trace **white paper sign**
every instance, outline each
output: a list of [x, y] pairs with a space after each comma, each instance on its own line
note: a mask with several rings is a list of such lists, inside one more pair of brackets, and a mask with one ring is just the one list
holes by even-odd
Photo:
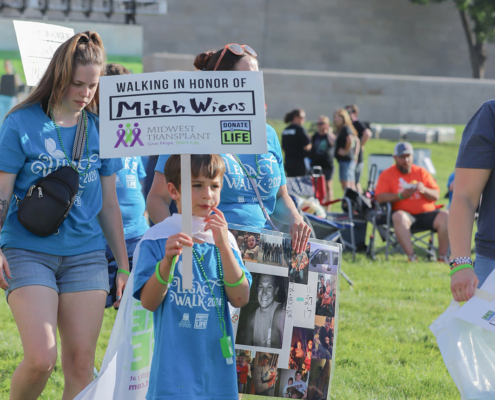
[[102, 77], [100, 81], [100, 154], [102, 158], [110, 158], [164, 154], [218, 154], [223, 153], [262, 154], [267, 152], [266, 126], [262, 72], [220, 71], [222, 72], [164, 72]]
[[22, 61], [27, 84], [29, 86], [36, 86], [46, 70], [55, 52], [59, 46], [74, 35], [74, 29], [48, 24], [23, 21], [13, 21]]

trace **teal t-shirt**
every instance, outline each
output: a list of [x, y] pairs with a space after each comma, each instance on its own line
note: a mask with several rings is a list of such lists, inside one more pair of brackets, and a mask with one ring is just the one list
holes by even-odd
[[[221, 154], [226, 166], [219, 208], [224, 214], [227, 222], [240, 225], [271, 229], [267, 224], [251, 182], [233, 155], [227, 154]], [[265, 207], [270, 215], [274, 212], [276, 202], [276, 196], [280, 187], [286, 184], [286, 178], [284, 170], [282, 153], [279, 140], [275, 131], [268, 123], [266, 126], [268, 153], [258, 155], [259, 175], [255, 180]], [[250, 176], [254, 176], [257, 172], [255, 154], [239, 154], [238, 156]], [[163, 173], [166, 161], [170, 155], [161, 155], [154, 170]]]
[[144, 215], [146, 205], [142, 190], [142, 186], [140, 181], [146, 177], [146, 173], [142, 162], [141, 157], [122, 157], [123, 167], [116, 175], [116, 181], [117, 195], [122, 214], [124, 228], [124, 232], [126, 240], [141, 236], [148, 230], [149, 226]]
[[[28, 231], [17, 220], [18, 209], [14, 196], [11, 200], [7, 217], [1, 233], [1, 248], [17, 248], [55, 255], [64, 256], [76, 255], [105, 249], [102, 232], [97, 218], [102, 206], [102, 192], [100, 176], [111, 176], [123, 167], [120, 159], [99, 159], [99, 141], [98, 116], [88, 113], [89, 159], [91, 166], [87, 174], [80, 178], [79, 189], [73, 206], [66, 219], [59, 228], [59, 234], [46, 237], [40, 237]], [[2, 153], [0, 160], [0, 171], [17, 174], [13, 192], [21, 199], [24, 198], [30, 186], [57, 169], [68, 165], [61, 146], [56, 128], [50, 118], [46, 116], [39, 103], [10, 114], [0, 128], [0, 146]], [[67, 128], [59, 127], [60, 133], [66, 151], [71, 159], [76, 130], [76, 126]], [[85, 169], [88, 161], [86, 147], [78, 168], [82, 173]]]
[[[219, 339], [222, 335], [219, 323], [219, 316], [209, 288], [196, 261], [193, 262], [193, 290], [182, 290], [182, 255], [174, 271], [174, 277], [162, 303], [153, 314], [155, 344], [150, 372], [149, 387], [146, 399], [195, 400], [238, 400], [237, 376], [235, 363], [228, 365], [223, 357]], [[140, 300], [141, 290], [155, 271], [156, 263], [164, 258], [165, 252], [166, 238], [156, 237], [155, 233], [163, 227], [163, 222], [149, 229], [140, 243], [139, 255], [134, 257], [134, 298]], [[219, 278], [215, 246], [208, 243], [194, 244], [193, 248], [203, 260], [201, 264], [213, 290], [220, 309], [224, 316], [227, 334], [232, 337], [232, 345], [234, 346], [233, 332], [226, 293], [222, 299], [220, 288], [222, 282]], [[238, 264], [244, 271], [250, 285], [252, 281], [252, 276], [244, 265], [239, 252], [233, 249]]]

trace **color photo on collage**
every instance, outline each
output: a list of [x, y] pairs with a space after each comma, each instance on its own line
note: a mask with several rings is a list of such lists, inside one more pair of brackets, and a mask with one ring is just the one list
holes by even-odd
[[239, 392], [242, 398], [253, 399], [257, 396], [317, 400], [326, 399], [329, 393], [334, 345], [338, 291], [339, 254], [340, 248], [336, 244], [309, 243], [301, 254], [297, 254], [292, 250], [290, 238], [285, 236], [254, 233], [247, 231], [231, 230], [236, 239], [246, 265], [253, 277], [249, 303], [231, 315], [234, 329]]

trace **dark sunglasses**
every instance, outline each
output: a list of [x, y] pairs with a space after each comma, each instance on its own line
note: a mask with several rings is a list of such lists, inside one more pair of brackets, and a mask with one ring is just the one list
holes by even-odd
[[234, 43], [226, 44], [219, 58], [216, 63], [213, 71], [216, 71], [228, 48], [228, 50], [229, 50], [234, 54], [239, 56], [244, 54], [245, 53], [257, 58], [257, 54], [250, 46], [246, 45], [241, 45]]

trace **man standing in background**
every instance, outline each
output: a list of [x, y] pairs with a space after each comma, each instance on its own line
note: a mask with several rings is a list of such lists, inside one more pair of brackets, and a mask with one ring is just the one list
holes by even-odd
[[361, 145], [356, 167], [355, 176], [356, 187], [359, 192], [362, 192], [362, 188], [360, 184], [360, 177], [363, 169], [364, 163], [363, 157], [364, 147], [365, 143], [372, 137], [372, 132], [360, 121], [358, 119], [359, 108], [355, 105], [347, 105], [345, 108], [348, 112], [353, 122], [353, 125], [357, 132]]

